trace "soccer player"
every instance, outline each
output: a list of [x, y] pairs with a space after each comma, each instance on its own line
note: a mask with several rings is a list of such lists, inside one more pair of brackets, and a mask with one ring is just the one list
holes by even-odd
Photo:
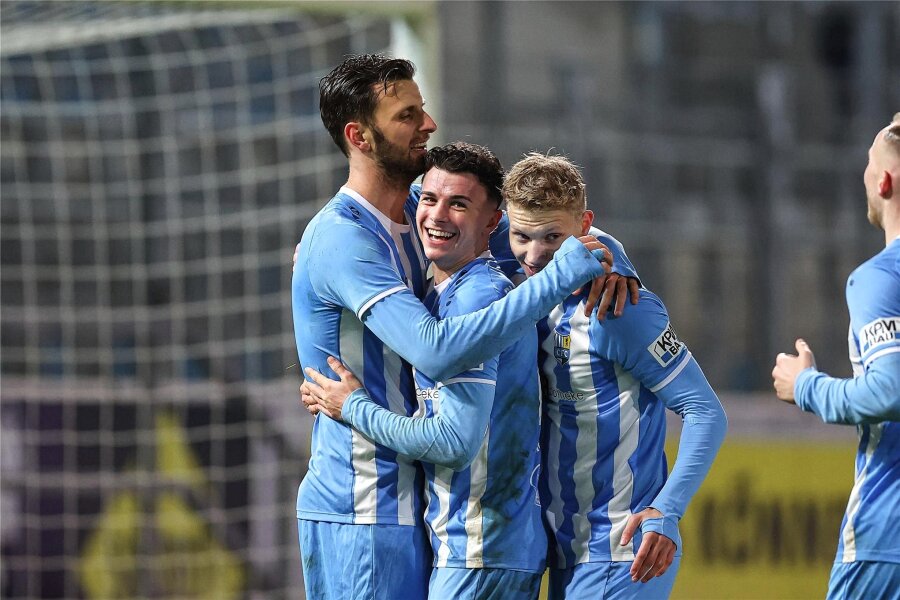
[[[438, 382], [417, 371], [415, 375], [419, 411], [428, 419], [402, 417], [370, 401], [360, 383], [336, 360], [329, 361], [342, 382], [333, 382], [310, 370], [306, 375], [329, 391], [332, 401], [321, 388], [304, 384], [331, 418], [341, 419], [369, 438], [411, 458], [423, 461], [428, 490], [426, 517], [434, 558], [429, 588], [429, 599], [468, 599], [497, 597], [528, 600], [537, 599], [546, 557], [546, 539], [537, 498], [536, 473], [539, 468], [540, 400], [539, 381], [535, 360], [538, 346], [534, 327], [506, 349], [474, 368]], [[498, 159], [485, 147], [459, 142], [429, 150], [415, 222], [434, 275], [433, 286], [424, 303], [436, 317], [445, 318], [475, 311], [506, 295], [513, 287], [488, 252], [489, 237], [499, 222], [503, 171]]]
[[[485, 310], [439, 321], [420, 303], [425, 291], [425, 262], [414, 219], [419, 190], [410, 183], [423, 172], [427, 141], [436, 128], [413, 79], [414, 67], [410, 62], [372, 54], [347, 58], [320, 81], [320, 111], [324, 125], [349, 161], [348, 181], [303, 232], [292, 282], [293, 319], [300, 363], [321, 372], [327, 369], [326, 357], [335, 356], [360, 375], [373, 400], [399, 414], [412, 415], [417, 409], [409, 363], [438, 382], [498, 355], [505, 346], [532, 330], [536, 322], [557, 302], [590, 279], [604, 275], [606, 269], [592, 252], [602, 253], [602, 245], [595, 240], [568, 240], [543, 279], [521, 286]], [[414, 462], [328, 418], [317, 418], [313, 429], [310, 467], [298, 490], [297, 517], [307, 596], [311, 598], [421, 598], [425, 596], [431, 559], [421, 522], [420, 472]], [[341, 555], [337, 564], [323, 559]]]
[[[541, 501], [550, 535], [550, 599], [665, 598], [671, 591], [681, 554], [678, 522], [708, 471], [725, 434], [726, 418], [718, 399], [689, 351], [676, 335], [661, 299], [642, 287], [638, 302], [619, 316], [595, 319], [584, 316], [584, 299], [573, 294], [538, 324], [539, 364], [546, 387], [543, 406]], [[579, 170], [564, 157], [530, 154], [508, 172], [504, 185], [512, 250], [529, 278], [540, 275], [567, 237], [589, 232], [594, 214], [586, 208], [585, 186]], [[668, 480], [665, 454], [665, 407], [678, 413], [684, 422], [677, 459]]]
[[820, 416], [825, 422], [856, 425], [859, 437], [854, 484], [841, 526], [836, 559], [831, 572], [827, 599], [861, 598], [900, 599], [900, 113], [896, 113], [891, 124], [878, 132], [868, 152], [868, 162], [863, 179], [866, 192], [869, 222], [885, 231], [886, 248], [851, 272], [846, 287], [846, 297], [850, 316], [849, 351], [854, 377], [849, 379], [833, 378], [817, 370], [812, 350], [802, 338], [796, 341], [797, 355], [778, 354], [772, 374], [778, 398]]

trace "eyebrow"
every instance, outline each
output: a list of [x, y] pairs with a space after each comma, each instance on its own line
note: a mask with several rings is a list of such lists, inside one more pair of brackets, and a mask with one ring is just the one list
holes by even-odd
[[[460, 194], [456, 194], [449, 197], [449, 200], [464, 200], [471, 203], [472, 201], [470, 197]], [[421, 196], [438, 197], [435, 193], [430, 191], [422, 190]]]

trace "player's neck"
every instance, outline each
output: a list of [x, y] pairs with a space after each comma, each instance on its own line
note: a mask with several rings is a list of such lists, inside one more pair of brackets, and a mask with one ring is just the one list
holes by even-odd
[[895, 204], [888, 203], [884, 210], [883, 219], [883, 223], [885, 235], [885, 245], [888, 246], [900, 235], [900, 203], [893, 203]]
[[405, 224], [404, 205], [409, 193], [409, 186], [411, 182], [404, 182], [396, 179], [384, 177], [382, 173], [371, 164], [354, 165], [351, 160], [349, 176], [346, 185], [361, 195], [377, 209], [393, 221], [397, 223]]

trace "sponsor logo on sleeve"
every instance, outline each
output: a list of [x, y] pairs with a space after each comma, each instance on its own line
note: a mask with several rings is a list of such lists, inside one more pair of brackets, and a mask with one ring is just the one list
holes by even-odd
[[684, 344], [678, 339], [673, 327], [669, 322], [666, 328], [647, 348], [651, 354], [662, 367], [666, 367], [671, 364], [684, 348]]
[[872, 349], [878, 346], [895, 342], [900, 341], [900, 316], [886, 317], [877, 319], [862, 327], [859, 334], [860, 349], [863, 354], [867, 353]]

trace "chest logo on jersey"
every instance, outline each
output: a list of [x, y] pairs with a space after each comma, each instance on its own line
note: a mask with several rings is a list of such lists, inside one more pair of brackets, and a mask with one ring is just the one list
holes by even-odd
[[659, 364], [664, 367], [670, 365], [683, 349], [684, 345], [678, 338], [670, 322], [665, 329], [648, 347], [648, 350], [654, 357]]
[[567, 364], [570, 358], [571, 336], [569, 335], [563, 335], [557, 331], [554, 331], [555, 340], [554, 349], [554, 356], [559, 365], [563, 365]]
[[859, 337], [860, 343], [860, 349], [862, 353], [866, 353], [875, 346], [900, 340], [900, 317], [886, 317], [877, 319], [864, 326], [860, 331]]

